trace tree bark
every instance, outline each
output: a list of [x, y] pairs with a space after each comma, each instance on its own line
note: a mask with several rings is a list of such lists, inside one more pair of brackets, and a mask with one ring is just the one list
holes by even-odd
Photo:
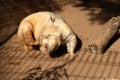
[[[120, 34], [120, 16], [116, 16], [118, 17], [114, 17], [111, 19], [105, 24], [104, 25], [102, 30], [98, 37], [92, 45], [89, 46], [93, 47], [93, 45], [96, 51], [93, 52], [97, 53], [102, 54], [106, 46], [110, 40], [114, 35]], [[92, 52], [94, 51], [89, 50]], [[94, 50], [93, 48], [92, 50]]]

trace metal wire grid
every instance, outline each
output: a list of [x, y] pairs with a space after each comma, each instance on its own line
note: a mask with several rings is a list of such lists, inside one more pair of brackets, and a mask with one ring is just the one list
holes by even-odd
[[[78, 52], [78, 56], [76, 58], [73, 62], [64, 64], [66, 61], [63, 55], [62, 57], [61, 57], [57, 60], [51, 60], [48, 55], [42, 54], [39, 53], [39, 51], [35, 51], [27, 52], [22, 51], [17, 47], [6, 46], [2, 46], [1, 48], [0, 46], [0, 79], [3, 80], [17, 80], [26, 79], [26, 80], [29, 78], [30, 80], [34, 80], [38, 78], [38, 80], [44, 80], [46, 76], [47, 77], [48, 77], [46, 80], [50, 78], [49, 77], [49, 76], [53, 75], [54, 77], [55, 78], [59, 80], [105, 80], [109, 79], [110, 80], [114, 79], [119, 80], [120, 78], [120, 52], [114, 51], [108, 51], [104, 54], [103, 55], [91, 54], [86, 50], [88, 49], [82, 49]], [[31, 73], [35, 73], [34, 76], [30, 77]], [[59, 78], [59, 76], [55, 76], [56, 75], [60, 75], [60, 77], [63, 76], [62, 78]], [[43, 76], [41, 78], [41, 75], [45, 75]], [[35, 76], [36, 76], [38, 77], [35, 78]], [[51, 73], [53, 72], [54, 74]], [[40, 71], [37, 71], [38, 70]]]

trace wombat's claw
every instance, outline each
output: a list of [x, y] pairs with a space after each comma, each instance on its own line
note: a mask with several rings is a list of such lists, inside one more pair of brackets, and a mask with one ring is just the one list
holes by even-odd
[[54, 58], [50, 57], [48, 58], [53, 61], [58, 60], [58, 58]]
[[50, 58], [54, 61], [58, 59], [56, 58]]

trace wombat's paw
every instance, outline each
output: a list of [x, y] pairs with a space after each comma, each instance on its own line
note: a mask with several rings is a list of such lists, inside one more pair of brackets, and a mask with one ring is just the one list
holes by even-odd
[[30, 42], [30, 45], [36, 45], [40, 44], [36, 41], [32, 42]]
[[68, 53], [65, 55], [65, 59], [68, 61], [73, 60], [76, 58], [76, 54], [74, 52], [73, 54]]
[[32, 46], [24, 46], [24, 50], [26, 51], [30, 51], [33, 50]]

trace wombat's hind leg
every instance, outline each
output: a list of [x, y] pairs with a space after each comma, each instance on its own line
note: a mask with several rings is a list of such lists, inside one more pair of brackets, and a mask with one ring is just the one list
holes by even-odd
[[31, 24], [29, 22], [25, 21], [21, 23], [20, 27], [22, 27], [22, 29], [20, 30], [18, 30], [18, 37], [20, 44], [24, 49], [24, 50], [28, 50], [26, 51], [31, 50], [33, 49], [31, 43], [33, 44], [35, 40], [34, 41], [33, 32], [33, 28]]
[[24, 49], [26, 50], [32, 50], [33, 49], [32, 45], [36, 45], [34, 44], [35, 42], [33, 32], [31, 28], [33, 26], [28, 25], [30, 26], [26, 26], [27, 28], [24, 32], [24, 37], [26, 46], [25, 44]]
[[19, 31], [18, 32], [18, 37], [19, 47], [22, 49], [24, 49], [24, 45], [26, 45], [24, 39], [23, 33]]

